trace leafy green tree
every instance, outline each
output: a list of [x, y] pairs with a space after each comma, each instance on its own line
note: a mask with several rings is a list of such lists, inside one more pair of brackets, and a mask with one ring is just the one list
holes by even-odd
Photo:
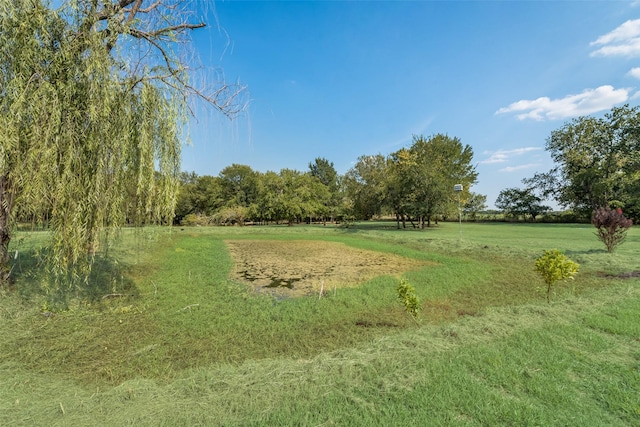
[[224, 205], [222, 183], [220, 178], [207, 175], [203, 175], [198, 178], [193, 188], [193, 198], [194, 212], [201, 215], [210, 216], [216, 211]]
[[552, 196], [563, 206], [568, 207], [588, 218], [594, 210], [602, 206], [612, 206], [624, 208], [627, 213], [636, 219], [640, 218], [640, 128], [640, 108], [626, 105], [622, 107], [615, 107], [602, 118], [588, 116], [575, 119], [557, 130], [553, 131], [547, 141], [546, 148], [557, 165], [550, 171], [538, 174], [524, 181], [528, 185], [543, 189], [543, 196]]
[[324, 158], [319, 158], [315, 159], [313, 163], [309, 163], [309, 171], [311, 175], [319, 179], [320, 182], [326, 186], [332, 191], [336, 191], [338, 184], [338, 174], [335, 168], [333, 163]]
[[487, 207], [486, 203], [487, 199], [486, 195], [470, 192], [468, 198], [465, 202], [463, 208], [464, 214], [469, 216], [473, 222], [475, 221], [478, 213], [486, 209]]
[[275, 221], [285, 221], [290, 225], [303, 219], [319, 218], [327, 214], [326, 202], [329, 198], [329, 189], [316, 176], [291, 169], [283, 169], [278, 173], [269, 171], [259, 176], [258, 194], [256, 201], [250, 208], [250, 215], [258, 220]]
[[380, 215], [387, 199], [387, 159], [382, 154], [361, 156], [356, 163], [345, 175], [343, 184], [345, 188], [345, 195], [348, 200], [346, 207], [352, 215], [359, 219], [369, 219], [376, 215]]
[[289, 225], [302, 218], [310, 218], [323, 215], [326, 211], [322, 201], [328, 199], [329, 192], [326, 186], [317, 179], [309, 174], [289, 169], [283, 169], [280, 173], [283, 185], [283, 189], [280, 199], [282, 219], [287, 220]]
[[408, 217], [412, 204], [415, 200], [412, 191], [415, 184], [414, 176], [415, 164], [415, 158], [407, 148], [403, 148], [390, 155], [388, 159], [387, 182], [387, 202], [395, 215], [398, 229], [402, 222], [402, 228], [406, 228], [406, 220], [411, 220]]
[[477, 172], [472, 164], [473, 152], [471, 146], [462, 144], [458, 138], [454, 138], [441, 134], [437, 134], [427, 139], [422, 136], [414, 137], [414, 143], [410, 150], [416, 153], [418, 164], [421, 168], [418, 177], [424, 179], [418, 189], [416, 212], [427, 219], [428, 224], [436, 214], [444, 214], [457, 210], [457, 199], [452, 191], [455, 184], [462, 184], [464, 193], [468, 194], [468, 190], [477, 178]]
[[192, 184], [196, 183], [199, 177], [196, 172], [193, 171], [189, 172], [184, 171], [180, 173], [179, 177], [179, 181], [180, 185]]
[[224, 205], [221, 182], [220, 178], [206, 175], [202, 176], [189, 176], [181, 175], [181, 183], [178, 194], [174, 220], [177, 224], [187, 215], [192, 214], [199, 216], [211, 216]]
[[462, 184], [466, 194], [468, 194], [468, 188], [476, 181], [477, 173], [472, 165], [473, 151], [469, 145], [463, 146], [460, 140], [440, 133], [429, 138], [421, 136], [414, 136], [412, 146], [407, 149], [403, 148], [390, 156], [389, 176], [387, 180], [389, 184], [389, 198], [397, 215], [402, 216], [407, 214], [414, 218], [419, 218], [423, 225], [425, 220], [428, 226], [435, 215], [446, 214], [457, 209], [457, 199], [454, 195], [453, 188], [455, 184]]
[[237, 206], [247, 207], [256, 202], [258, 193], [259, 174], [252, 170], [251, 166], [237, 164], [233, 164], [224, 168], [219, 175], [223, 204], [228, 207]]
[[319, 180], [328, 190], [328, 197], [324, 200], [320, 201], [324, 204], [327, 214], [333, 219], [338, 213], [341, 197], [339, 183], [339, 176], [335, 168], [333, 163], [324, 158], [316, 158], [313, 163], [309, 163], [309, 170], [311, 175]]
[[[51, 242], [49, 256], [50, 271], [58, 278], [57, 285], [68, 284], [89, 271], [98, 242], [108, 236], [108, 231], [124, 222], [127, 214], [126, 203], [133, 203], [133, 221], [139, 223], [151, 220], [165, 222], [172, 218], [176, 200], [182, 128], [188, 113], [187, 100], [190, 95], [199, 96], [230, 117], [240, 111], [235, 100], [239, 90], [222, 84], [209, 93], [198, 90], [191, 84], [181, 50], [187, 43], [190, 30], [204, 26], [202, 22], [191, 22], [182, 1], [104, 0], [65, 0], [53, 7], [45, 0], [0, 0], [0, 196], [0, 281], [6, 280], [9, 269], [8, 251], [15, 212], [37, 215], [45, 211], [50, 213]], [[131, 188], [135, 189], [132, 202], [126, 200]]]
[[194, 214], [195, 210], [194, 204], [193, 189], [195, 186], [195, 184], [189, 183], [182, 183], [179, 188], [174, 213], [174, 224], [179, 224], [187, 215]]
[[542, 199], [534, 193], [532, 189], [507, 188], [502, 190], [499, 194], [495, 204], [505, 215], [517, 218], [520, 216], [526, 217], [528, 214], [533, 222], [538, 215], [548, 212], [552, 208], [542, 205]]
[[251, 208], [252, 212], [251, 215], [256, 219], [260, 221], [264, 220], [269, 221], [278, 221], [283, 218], [284, 207], [282, 204], [282, 196], [284, 193], [284, 182], [282, 178], [278, 173], [272, 171], [268, 171], [261, 175], [258, 187], [258, 194], [256, 202]]

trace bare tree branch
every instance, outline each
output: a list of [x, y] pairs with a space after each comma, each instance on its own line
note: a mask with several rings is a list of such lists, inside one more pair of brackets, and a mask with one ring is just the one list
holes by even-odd
[[163, 47], [158, 43], [149, 34], [135, 29], [131, 29], [131, 35], [137, 38], [143, 38], [157, 49], [162, 55], [168, 68], [172, 70], [174, 68], [171, 60], [169, 56]]
[[157, 37], [173, 31], [181, 32], [186, 29], [194, 29], [206, 27], [206, 23], [191, 24], [185, 23], [181, 24], [167, 27], [151, 32], [147, 32], [146, 34], [151, 37]]
[[[169, 4], [164, 0], [155, 0], [145, 8], [145, 0], [113, 0], [103, 2], [103, 9], [95, 12], [93, 24], [100, 21], [108, 21], [107, 27], [103, 29], [105, 33], [106, 47], [110, 50], [115, 46], [118, 38], [124, 34], [145, 42], [149, 45], [151, 50], [158, 52], [166, 72], [155, 73], [144, 75], [135, 74], [134, 79], [127, 83], [131, 91], [142, 82], [153, 80], [161, 82], [171, 88], [193, 95], [211, 105], [230, 119], [237, 117], [247, 106], [239, 101], [242, 93], [246, 91], [246, 87], [239, 84], [228, 85], [223, 81], [212, 91], [208, 94], [206, 89], [200, 89], [187, 82], [186, 75], [179, 75], [187, 70], [187, 66], [175, 56], [173, 52], [166, 43], [176, 41], [166, 39], [169, 34], [183, 34], [187, 31], [205, 27], [206, 22], [190, 23], [180, 18], [179, 13], [160, 13], [164, 10], [173, 10], [180, 4]], [[148, 14], [160, 14], [144, 21], [145, 27], [134, 18], [141, 13]]]
[[135, 16], [139, 10], [142, 4], [143, 0], [136, 0], [136, 1], [133, 7], [129, 13], [129, 15], [125, 23], [126, 26], [129, 26], [133, 20]]
[[[143, 9], [139, 9], [138, 12], [139, 13], [149, 13], [154, 10], [160, 5], [161, 5], [161, 0], [159, 0], [157, 1], [148, 7]], [[122, 9], [126, 12], [130, 12], [132, 10], [130, 9]]]

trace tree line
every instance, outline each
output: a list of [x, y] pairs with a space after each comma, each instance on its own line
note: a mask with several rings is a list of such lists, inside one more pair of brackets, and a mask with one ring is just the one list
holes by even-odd
[[[255, 223], [278, 222], [344, 221], [366, 219], [381, 215], [394, 215], [400, 228], [410, 223], [415, 227], [423, 227], [438, 218], [457, 216], [459, 195], [467, 210], [476, 212], [484, 208], [486, 197], [470, 193], [469, 188], [477, 180], [477, 173], [472, 165], [473, 151], [469, 145], [463, 145], [458, 138], [438, 134], [430, 137], [414, 136], [411, 145], [388, 155], [366, 155], [359, 157], [354, 166], [343, 175], [338, 174], [333, 163], [324, 158], [317, 158], [310, 163], [307, 171], [284, 169], [278, 172], [268, 171], [263, 173], [252, 170], [250, 166], [237, 164], [225, 167], [217, 176], [197, 176], [194, 172], [181, 174], [181, 184], [177, 201], [175, 222], [185, 224], [244, 224], [247, 220]], [[459, 194], [454, 193], [454, 184], [461, 184], [464, 190]]]
[[602, 117], [585, 116], [574, 119], [551, 133], [546, 142], [546, 148], [555, 164], [551, 170], [535, 174], [531, 177], [523, 180], [524, 188], [508, 188], [501, 191], [495, 205], [509, 216], [529, 216], [533, 221], [539, 215], [551, 209], [541, 203], [546, 199], [552, 199], [559, 203], [563, 208], [571, 210], [576, 220], [589, 221], [597, 210], [604, 208], [617, 209], [636, 221], [640, 220], [640, 109], [636, 106], [625, 105], [620, 107], [614, 107]]
[[[246, 222], [288, 222], [366, 219], [382, 215], [395, 217], [399, 227], [429, 225], [434, 219], [456, 217], [458, 212], [457, 195], [452, 192], [454, 184], [462, 184], [464, 190], [459, 194], [463, 214], [472, 219], [486, 208], [486, 196], [469, 191], [470, 186], [476, 182], [477, 174], [471, 163], [474, 151], [454, 137], [440, 134], [429, 137], [414, 136], [411, 146], [386, 155], [362, 155], [346, 174], [338, 175], [332, 163], [322, 157], [314, 160], [304, 172], [287, 169], [278, 172], [257, 173], [244, 165], [233, 165], [226, 168], [216, 177], [183, 173], [176, 211], [176, 221], [225, 224]], [[636, 221], [640, 220], [640, 108], [626, 105], [614, 109], [600, 118], [587, 116], [574, 119], [551, 133], [546, 142], [546, 148], [555, 163], [551, 170], [523, 180], [524, 188], [512, 187], [501, 190], [495, 202], [496, 207], [507, 217], [535, 220], [553, 209], [543, 203], [553, 199], [564, 209], [563, 218], [568, 221], [589, 222], [599, 209], [608, 208], [613, 209]]]

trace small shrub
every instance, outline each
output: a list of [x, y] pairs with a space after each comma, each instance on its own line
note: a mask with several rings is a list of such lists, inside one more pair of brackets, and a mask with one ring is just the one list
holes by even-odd
[[420, 308], [420, 302], [418, 298], [415, 294], [415, 290], [405, 279], [401, 279], [397, 287], [397, 292], [399, 298], [403, 304], [407, 313], [411, 315], [412, 319], [417, 323], [417, 319]]
[[578, 264], [568, 259], [563, 253], [556, 249], [545, 251], [543, 255], [536, 259], [535, 264], [535, 270], [541, 274], [547, 286], [546, 293], [547, 302], [550, 302], [550, 295], [552, 286], [558, 281], [561, 280], [573, 279], [579, 268]]
[[632, 224], [632, 220], [625, 217], [620, 208], [616, 209], [612, 209], [608, 207], [604, 207], [595, 210], [592, 219], [592, 224], [597, 228], [596, 235], [599, 240], [604, 243], [609, 253], [612, 253], [614, 249], [624, 241], [628, 230]]
[[183, 226], [199, 226], [208, 225], [209, 221], [209, 219], [207, 216], [195, 214], [187, 214], [179, 223]]
[[218, 225], [244, 225], [246, 217], [248, 212], [248, 208], [241, 206], [233, 206], [220, 209], [213, 217], [214, 223]]

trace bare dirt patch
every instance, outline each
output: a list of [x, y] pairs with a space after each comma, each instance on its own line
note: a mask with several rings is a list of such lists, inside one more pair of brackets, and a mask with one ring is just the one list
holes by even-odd
[[427, 262], [410, 259], [394, 255], [353, 248], [339, 242], [309, 241], [227, 240], [226, 243], [235, 261], [230, 277], [247, 283], [260, 292], [266, 292], [282, 297], [291, 297], [318, 294], [322, 288], [325, 294], [339, 288], [357, 286], [368, 280], [381, 275], [396, 275], [409, 270], [416, 269], [428, 264]]

